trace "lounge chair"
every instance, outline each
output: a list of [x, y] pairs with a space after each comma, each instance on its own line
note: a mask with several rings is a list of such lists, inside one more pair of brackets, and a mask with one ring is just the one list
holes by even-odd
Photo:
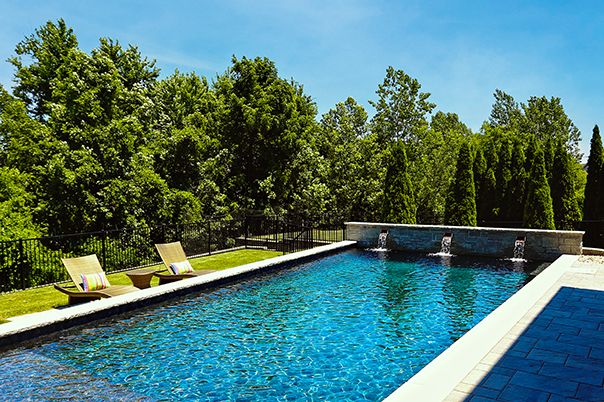
[[175, 263], [182, 263], [188, 260], [180, 242], [176, 242], [161, 244], [155, 244], [156, 248], [166, 267], [166, 269], [161, 271], [155, 272], [155, 276], [159, 277], [159, 285], [189, 278], [203, 275], [216, 271], [214, 270], [210, 270], [196, 271], [179, 274], [174, 274], [171, 265]]
[[112, 285], [102, 289], [88, 291], [84, 291], [82, 275], [86, 275], [104, 273], [96, 255], [88, 255], [88, 256], [72, 258], [63, 258], [62, 261], [67, 271], [75, 286], [66, 287], [55, 284], [54, 287], [69, 296], [69, 304], [75, 304], [124, 294], [139, 290], [139, 289], [133, 286], [125, 285]]

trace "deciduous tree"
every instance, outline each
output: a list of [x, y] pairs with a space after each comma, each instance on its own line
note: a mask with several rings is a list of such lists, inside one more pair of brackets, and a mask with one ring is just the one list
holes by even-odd
[[434, 109], [435, 104], [429, 101], [430, 93], [420, 92], [421, 86], [418, 80], [413, 78], [401, 70], [396, 70], [391, 66], [386, 69], [386, 76], [383, 83], [379, 85], [377, 90], [378, 100], [369, 102], [376, 110], [372, 123], [372, 131], [377, 134], [380, 140], [387, 142], [400, 139], [406, 142], [415, 138], [418, 134], [417, 130], [428, 125], [427, 116]]

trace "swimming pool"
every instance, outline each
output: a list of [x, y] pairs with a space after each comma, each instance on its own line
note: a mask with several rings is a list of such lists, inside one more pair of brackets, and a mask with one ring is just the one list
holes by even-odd
[[0, 353], [0, 396], [15, 399], [97, 398], [130, 400], [185, 399], [210, 400], [380, 400], [396, 389], [523, 285], [537, 264], [514, 264], [503, 260], [431, 257], [416, 255], [351, 250], [216, 289], [194, 294], [121, 317], [94, 323], [24, 347]]

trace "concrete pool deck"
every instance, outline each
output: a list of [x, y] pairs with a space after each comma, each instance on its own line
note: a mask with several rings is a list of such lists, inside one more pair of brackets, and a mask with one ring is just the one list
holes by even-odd
[[552, 401], [604, 401], [604, 258], [564, 255], [488, 316], [386, 399], [386, 401]]
[[58, 309], [54, 309], [10, 318], [8, 323], [0, 324], [0, 348], [9, 347], [14, 344], [30, 340], [40, 336], [49, 335], [62, 330], [144, 307], [193, 292], [218, 286], [292, 263], [303, 262], [318, 256], [343, 250], [354, 246], [356, 241], [343, 241], [302, 251], [284, 255], [228, 269], [217, 271], [204, 275], [158, 286], [153, 287], [122, 295]]

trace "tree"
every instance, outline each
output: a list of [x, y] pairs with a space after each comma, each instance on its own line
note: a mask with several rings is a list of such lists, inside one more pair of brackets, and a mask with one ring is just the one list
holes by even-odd
[[383, 218], [386, 222], [412, 224], [416, 223], [416, 206], [414, 201], [413, 188], [407, 170], [407, 160], [404, 143], [400, 140], [393, 143], [390, 148], [390, 153], [387, 163], [387, 167], [384, 185], [383, 208]]
[[472, 134], [472, 132], [464, 123], [460, 121], [459, 116], [455, 113], [446, 113], [438, 110], [432, 117], [430, 124], [430, 128], [435, 131], [440, 133], [444, 138], [448, 138], [454, 135], [457, 136], [468, 136]]
[[447, 199], [445, 214], [445, 223], [449, 225], [464, 226], [477, 226], [475, 191], [473, 172], [473, 162], [470, 148], [468, 143], [462, 143], [458, 155], [456, 168], [455, 179], [450, 189]]
[[556, 149], [554, 160], [551, 189], [555, 226], [559, 230], [573, 230], [575, 225], [581, 218], [581, 214], [578, 202], [576, 196], [574, 174], [572, 163], [572, 156], [568, 153], [564, 144], [559, 143]]
[[376, 102], [370, 101], [371, 105], [375, 107], [376, 113], [372, 121], [373, 132], [377, 134], [380, 141], [390, 141], [401, 139], [406, 142], [416, 137], [417, 130], [428, 125], [426, 117], [434, 109], [435, 104], [428, 101], [430, 93], [420, 92], [421, 86], [419, 82], [401, 70], [395, 70], [391, 65], [387, 69], [385, 79], [376, 92], [379, 98]]
[[511, 156], [510, 175], [510, 179], [506, 187], [506, 192], [503, 199], [502, 212], [502, 217], [507, 221], [521, 223], [523, 219], [523, 201], [526, 191], [527, 174], [525, 168], [525, 156], [523, 144], [517, 140], [514, 144]]
[[[63, 19], [59, 19], [56, 24], [50, 21], [36, 30], [35, 34], [26, 38], [17, 45], [15, 51], [17, 55], [8, 61], [16, 67], [15, 78], [16, 85], [14, 91], [15, 95], [24, 102], [31, 114], [39, 120], [43, 120], [50, 113], [50, 103], [53, 98], [53, 84], [59, 70], [73, 49], [77, 49], [78, 43], [72, 29], [68, 27]], [[32, 60], [29, 65], [25, 64], [24, 60]]]
[[500, 131], [497, 140], [497, 148], [498, 160], [497, 167], [495, 171], [497, 204], [498, 214], [498, 220], [505, 220], [508, 214], [508, 209], [514, 206], [506, 204], [506, 201], [509, 197], [509, 193], [514, 183], [511, 182], [512, 178], [513, 152], [513, 146], [508, 134], [508, 133], [497, 128], [493, 131]]
[[196, 73], [182, 74], [178, 70], [174, 74], [154, 84], [151, 89], [149, 95], [151, 106], [145, 112], [145, 117], [152, 129], [164, 132], [171, 128], [182, 129], [186, 126], [192, 126], [200, 128], [209, 133], [217, 131], [219, 123], [215, 121], [215, 113], [218, 107], [215, 95], [211, 90], [205, 77], [199, 77]]
[[543, 229], [555, 229], [552, 202], [549, 185], [547, 180], [543, 152], [541, 148], [537, 146], [534, 156], [533, 161], [528, 180], [526, 202], [525, 200], [523, 225], [528, 228]]
[[298, 152], [306, 152], [305, 147], [310, 141], [310, 136], [316, 129], [316, 108], [310, 97], [304, 94], [302, 86], [294, 82], [280, 78], [276, 67], [273, 62], [265, 58], [239, 59], [233, 57], [232, 65], [225, 74], [219, 76], [215, 84], [216, 95], [221, 105], [220, 128], [220, 139], [222, 147], [228, 149], [231, 155], [229, 177], [224, 177], [220, 185], [231, 200], [236, 200], [243, 209], [276, 210], [290, 205], [300, 188], [296, 187], [296, 178], [287, 168], [298, 159]]
[[12, 96], [0, 86], [0, 164], [16, 169], [23, 173], [30, 174], [30, 179], [35, 179], [36, 167], [45, 163], [50, 155], [57, 150], [52, 148], [56, 143], [47, 127], [42, 123], [30, 117], [27, 112], [25, 104], [17, 98]]
[[43, 232], [42, 228], [35, 224], [33, 220], [32, 211], [35, 205], [33, 194], [27, 191], [29, 177], [14, 168], [9, 168], [2, 166], [0, 169], [0, 240], [12, 240], [18, 238], [27, 238], [40, 236]]
[[353, 99], [349, 97], [343, 102], [338, 103], [335, 107], [323, 115], [320, 123], [321, 129], [320, 134], [314, 138], [316, 146], [323, 157], [327, 167], [325, 180], [328, 187], [330, 200], [329, 207], [330, 212], [338, 216], [354, 219], [366, 220], [380, 212], [384, 171], [381, 161], [382, 157], [375, 139], [375, 135], [368, 135], [367, 116], [366, 110]]
[[492, 221], [496, 219], [495, 211], [497, 207], [495, 168], [497, 165], [497, 156], [490, 147], [486, 147], [480, 143], [474, 160], [473, 171], [475, 182], [476, 198], [477, 220], [480, 224]]
[[513, 128], [513, 127], [517, 126], [522, 115], [519, 105], [512, 96], [499, 89], [496, 89], [494, 94], [495, 100], [494, 104], [493, 104], [489, 119], [489, 125], [493, 127]]
[[604, 188], [604, 151], [600, 134], [599, 127], [595, 125], [590, 145], [590, 151], [587, 163], [587, 180], [585, 188], [585, 195], [583, 209], [583, 216], [585, 220], [591, 220], [604, 219]]
[[459, 118], [457, 114], [438, 111], [432, 117], [429, 127], [418, 128], [416, 133], [421, 140], [406, 142], [406, 153], [409, 161], [408, 170], [414, 188], [415, 200], [417, 207], [416, 218], [418, 223], [433, 224], [440, 224], [444, 223], [446, 197], [454, 176], [457, 152], [461, 142], [466, 141], [472, 132]]
[[[578, 129], [567, 115], [561, 102], [560, 98], [554, 97], [551, 98], [531, 96], [527, 103], [522, 105], [524, 115], [521, 128], [522, 132], [533, 134], [541, 143], [541, 147], [546, 146], [553, 150], [554, 144], [558, 141], [562, 141], [565, 145], [572, 156], [579, 160], [582, 156], [579, 149], [580, 133]], [[549, 153], [553, 156], [553, 151]]]

